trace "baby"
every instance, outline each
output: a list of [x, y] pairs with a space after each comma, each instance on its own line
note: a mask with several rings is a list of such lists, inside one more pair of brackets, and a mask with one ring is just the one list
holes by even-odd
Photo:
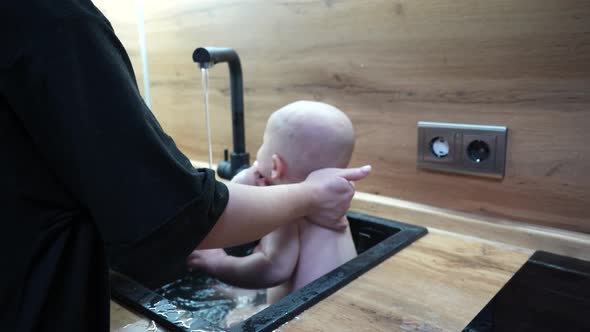
[[[251, 255], [244, 257], [235, 257], [227, 255], [223, 249], [195, 250], [187, 259], [188, 268], [202, 270], [226, 283], [245, 288], [270, 288], [267, 292], [267, 301], [270, 305], [292, 292], [302, 287], [353, 258], [357, 255], [349, 228], [341, 232], [324, 228], [309, 222], [304, 219], [300, 219], [284, 226], [263, 237]], [[267, 185], [286, 184], [302, 182], [312, 171], [323, 168], [347, 168], [354, 146], [354, 131], [351, 122], [346, 115], [335, 107], [323, 103], [307, 101], [299, 101], [287, 105], [272, 114], [268, 121], [262, 144], [257, 153], [257, 160], [253, 166], [237, 175], [231, 182], [253, 185]]]

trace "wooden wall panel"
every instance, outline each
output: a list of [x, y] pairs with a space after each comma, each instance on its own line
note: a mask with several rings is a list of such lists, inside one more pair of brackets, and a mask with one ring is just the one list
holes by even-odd
[[[255, 153], [268, 115], [284, 104], [299, 99], [321, 100], [341, 107], [351, 118], [356, 128], [357, 142], [352, 165], [372, 163], [375, 170], [371, 177], [358, 185], [359, 190], [461, 211], [590, 233], [590, 143], [590, 108], [590, 2], [583, 0], [410, 0], [391, 1], [327, 0], [280, 0], [270, 1], [240, 0], [159, 1], [147, 0], [146, 5], [146, 25], [153, 109], [165, 128], [192, 159], [207, 160], [203, 105], [199, 70], [190, 57], [197, 46], [226, 46], [235, 48], [241, 56], [244, 74], [248, 150]], [[499, 181], [416, 170], [416, 122], [421, 120], [509, 126], [507, 173], [504, 180]], [[219, 65], [211, 70], [211, 104], [215, 158], [220, 159], [224, 147], [231, 143], [228, 75], [226, 66]]]

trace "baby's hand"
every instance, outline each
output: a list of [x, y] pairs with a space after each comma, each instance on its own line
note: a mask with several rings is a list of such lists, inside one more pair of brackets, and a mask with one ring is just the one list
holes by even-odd
[[189, 271], [193, 271], [193, 269], [197, 269], [202, 270], [210, 274], [214, 273], [215, 270], [220, 261], [228, 255], [223, 249], [206, 249], [204, 250], [195, 250], [188, 256], [186, 261], [187, 265]]
[[235, 175], [231, 182], [241, 184], [255, 186], [264, 186], [264, 178], [260, 174], [258, 170], [258, 163], [259, 162], [255, 161], [252, 166], [246, 169]]

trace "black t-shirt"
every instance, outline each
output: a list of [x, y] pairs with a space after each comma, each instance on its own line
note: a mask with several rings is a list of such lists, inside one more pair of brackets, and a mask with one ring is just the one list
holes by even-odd
[[129, 59], [108, 21], [89, 0], [6, 1], [0, 2], [0, 168], [0, 243], [2, 278], [0, 285], [0, 331], [69, 331], [108, 330], [109, 318], [108, 267], [114, 267], [133, 277], [148, 276], [155, 271], [172, 273], [184, 267], [185, 257], [208, 233], [225, 208], [228, 198], [227, 188], [215, 180], [213, 171], [194, 168], [164, 132], [140, 96]]

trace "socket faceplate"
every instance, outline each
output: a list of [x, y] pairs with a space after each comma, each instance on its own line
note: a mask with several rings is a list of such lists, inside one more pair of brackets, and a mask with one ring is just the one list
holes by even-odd
[[418, 150], [417, 163], [419, 168], [497, 178], [503, 178], [505, 171], [507, 136], [507, 128], [502, 126], [493, 126], [429, 122], [419, 121], [418, 126]]

